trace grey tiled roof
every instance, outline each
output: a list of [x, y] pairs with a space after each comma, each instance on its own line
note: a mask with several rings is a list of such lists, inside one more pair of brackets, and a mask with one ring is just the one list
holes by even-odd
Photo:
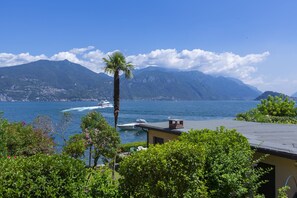
[[141, 124], [138, 126], [145, 128], [160, 130], [169, 133], [180, 134], [180, 133], [189, 131], [191, 129], [205, 129], [205, 128], [214, 130], [218, 127], [223, 126], [229, 129], [235, 129], [239, 132], [243, 134], [249, 141], [250, 145], [258, 150], [258, 151], [272, 154], [297, 160], [297, 125], [287, 124], [280, 124], [260, 123], [240, 121], [230, 120], [223, 119], [225, 120], [216, 120], [194, 121], [190, 121], [184, 120], [184, 129], [172, 129], [174, 130], [168, 128], [168, 122], [151, 123]]

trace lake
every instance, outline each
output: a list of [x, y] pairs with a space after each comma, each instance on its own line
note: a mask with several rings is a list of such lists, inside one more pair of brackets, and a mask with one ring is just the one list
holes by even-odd
[[[170, 118], [174, 118], [188, 120], [222, 119], [233, 119], [237, 113], [244, 112], [252, 108], [255, 108], [259, 102], [257, 101], [142, 101], [122, 100], [120, 106], [120, 111], [118, 124], [133, 122], [137, 119], [140, 118], [144, 119], [149, 122], [155, 122], [166, 121]], [[15, 121], [23, 121], [30, 124], [38, 115], [45, 115], [50, 117], [56, 125], [62, 117], [64, 112], [69, 112], [72, 117], [71, 123], [66, 132], [66, 136], [81, 132], [80, 125], [81, 117], [92, 111], [100, 111], [107, 121], [113, 126], [113, 108], [99, 108], [96, 102], [0, 102], [0, 110], [5, 114], [2, 116], [12, 122]], [[122, 143], [141, 141], [146, 141], [146, 133], [139, 131], [119, 131]], [[55, 141], [60, 141], [58, 137]]]

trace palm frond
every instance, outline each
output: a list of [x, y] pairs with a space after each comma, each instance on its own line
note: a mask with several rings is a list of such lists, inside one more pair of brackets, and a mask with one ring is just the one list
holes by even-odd
[[128, 62], [127, 64], [125, 57], [121, 52], [117, 51], [110, 56], [109, 54], [108, 58], [103, 58], [103, 60], [105, 63], [104, 71], [109, 74], [113, 74], [117, 71], [122, 71], [125, 75], [126, 78], [132, 78], [133, 76], [132, 71], [134, 68], [134, 67], [131, 62]]

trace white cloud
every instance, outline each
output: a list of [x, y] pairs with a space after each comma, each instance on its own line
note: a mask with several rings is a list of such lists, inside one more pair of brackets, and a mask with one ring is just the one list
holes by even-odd
[[[255, 64], [259, 63], [269, 56], [269, 52], [265, 52], [260, 54], [250, 54], [242, 56], [229, 52], [217, 53], [198, 49], [177, 51], [176, 49], [158, 49], [145, 54], [131, 55], [127, 57], [127, 61], [131, 61], [137, 68], [143, 68], [151, 65], [170, 68], [174, 68], [182, 70], [197, 70], [208, 74], [228, 76], [237, 78], [251, 84], [259, 84], [264, 82], [261, 77], [253, 76], [257, 70]], [[68, 60], [75, 63], [80, 64], [96, 72], [102, 72], [104, 65], [102, 58], [113, 53], [109, 52], [105, 53], [97, 49], [93, 46], [89, 46], [84, 48], [75, 48], [68, 51], [60, 52], [49, 57], [43, 54], [35, 56], [31, 55], [28, 53], [15, 54], [7, 53], [0, 53], [0, 67], [17, 65], [39, 60], [41, 59], [54, 60]]]
[[258, 88], [263, 91], [274, 91], [283, 93], [289, 95], [289, 96], [295, 93], [296, 93], [297, 81], [296, 79], [292, 79], [285, 76], [286, 77], [275, 77], [265, 76], [263, 82], [261, 83], [259, 83]]
[[15, 54], [7, 53], [0, 53], [0, 67], [6, 66], [10, 66], [22, 64], [35, 61], [42, 59], [46, 59], [48, 58], [44, 55], [33, 56], [28, 53]]
[[269, 55], [269, 52], [265, 52], [261, 54], [249, 54], [245, 56], [240, 56], [236, 54], [228, 52], [221, 53], [217, 53], [206, 51], [200, 49], [188, 50], [183, 50], [179, 52], [174, 49], [158, 49], [147, 54], [143, 54], [128, 56], [127, 59], [135, 64], [137, 68], [141, 68], [145, 67], [149, 65], [156, 65], [184, 70], [196, 70], [201, 71], [208, 74], [228, 76], [238, 78], [244, 81], [251, 81], [251, 75], [257, 71], [257, 68], [253, 65], [262, 61]]
[[72, 53], [77, 54], [81, 54], [87, 51], [93, 50], [95, 47], [93, 46], [89, 46], [85, 48], [75, 48], [69, 51]]

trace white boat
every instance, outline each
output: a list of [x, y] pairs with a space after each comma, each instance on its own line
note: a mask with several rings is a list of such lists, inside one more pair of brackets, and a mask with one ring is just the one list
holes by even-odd
[[98, 104], [99, 107], [104, 108], [112, 108], [113, 107], [113, 103], [112, 105], [108, 100], [101, 100]]
[[146, 120], [142, 119], [137, 119], [136, 122], [124, 124], [119, 124], [116, 126], [122, 130], [137, 130], [137, 129], [136, 125], [142, 123], [147, 123]]

